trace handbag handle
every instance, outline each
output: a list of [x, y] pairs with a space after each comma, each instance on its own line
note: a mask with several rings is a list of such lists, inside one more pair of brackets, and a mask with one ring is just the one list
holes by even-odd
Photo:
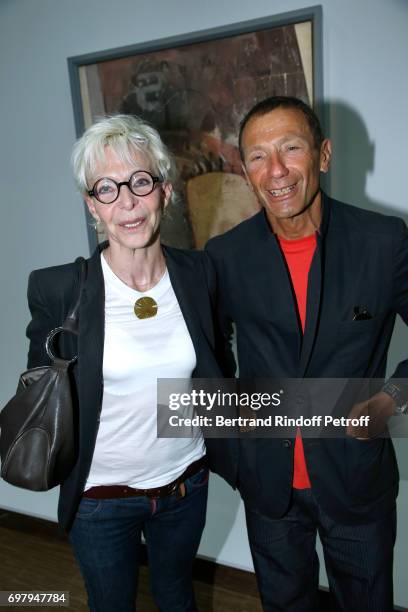
[[[72, 304], [65, 320], [61, 326], [51, 330], [47, 336], [45, 344], [45, 349], [50, 360], [54, 362], [57, 358], [52, 351], [52, 343], [56, 335], [64, 331], [66, 331], [77, 335], [79, 326], [78, 323], [79, 319], [78, 315], [81, 298], [87, 275], [87, 262], [83, 257], [79, 257], [74, 261], [79, 267], [79, 283], [78, 294], [75, 301]], [[67, 361], [72, 363], [76, 361], [77, 357], [76, 356]]]

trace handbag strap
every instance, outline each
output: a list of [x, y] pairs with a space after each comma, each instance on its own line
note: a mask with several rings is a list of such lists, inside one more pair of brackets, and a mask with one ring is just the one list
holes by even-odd
[[62, 325], [50, 331], [46, 338], [45, 347], [46, 352], [49, 358], [52, 363], [71, 363], [75, 362], [77, 358], [76, 356], [68, 360], [59, 358], [54, 355], [52, 347], [54, 337], [65, 331], [77, 335], [79, 327], [78, 323], [79, 319], [79, 309], [81, 298], [87, 275], [87, 262], [83, 257], [79, 257], [74, 261], [79, 267], [79, 280], [78, 291], [75, 300], [74, 300]]
[[78, 323], [79, 319], [78, 315], [81, 298], [87, 275], [87, 264], [86, 260], [82, 257], [78, 257], [75, 262], [79, 267], [79, 283], [77, 296], [75, 300], [72, 304], [66, 318], [61, 327], [63, 331], [67, 331], [78, 335]]

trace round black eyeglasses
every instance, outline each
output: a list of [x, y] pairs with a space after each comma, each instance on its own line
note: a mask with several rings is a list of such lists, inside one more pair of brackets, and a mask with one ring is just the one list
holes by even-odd
[[124, 181], [119, 183], [112, 179], [107, 177], [101, 178], [96, 181], [91, 190], [87, 191], [88, 195], [94, 197], [100, 202], [104, 204], [110, 204], [116, 201], [119, 196], [121, 187], [125, 184], [133, 194], [137, 196], [147, 196], [153, 191], [158, 183], [162, 182], [162, 178], [153, 175], [147, 171], [135, 171], [130, 177], [128, 181]]

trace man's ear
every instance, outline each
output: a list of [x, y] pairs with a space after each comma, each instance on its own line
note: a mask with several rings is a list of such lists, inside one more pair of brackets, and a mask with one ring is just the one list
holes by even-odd
[[324, 173], [328, 172], [332, 155], [332, 145], [330, 139], [325, 139], [322, 143], [320, 151], [320, 171]]
[[252, 183], [251, 182], [249, 178], [249, 176], [246, 169], [244, 162], [241, 162], [241, 166], [244, 174], [244, 176], [249, 188], [253, 191]]

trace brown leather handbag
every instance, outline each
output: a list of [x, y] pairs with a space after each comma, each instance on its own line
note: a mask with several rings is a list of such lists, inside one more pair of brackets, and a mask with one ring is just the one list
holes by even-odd
[[45, 348], [50, 360], [50, 365], [30, 369], [21, 374], [16, 394], [7, 404], [0, 414], [1, 433], [0, 438], [1, 477], [10, 484], [26, 489], [37, 491], [48, 490], [63, 482], [72, 470], [76, 459], [76, 448], [74, 430], [74, 415], [71, 385], [70, 367], [78, 358], [65, 359], [56, 357], [53, 351], [53, 343], [56, 337], [63, 332], [78, 334], [78, 315], [81, 296], [87, 273], [87, 264], [84, 258], [79, 258], [75, 261], [79, 267], [79, 285], [78, 294], [62, 326], [51, 330], [46, 339]]

